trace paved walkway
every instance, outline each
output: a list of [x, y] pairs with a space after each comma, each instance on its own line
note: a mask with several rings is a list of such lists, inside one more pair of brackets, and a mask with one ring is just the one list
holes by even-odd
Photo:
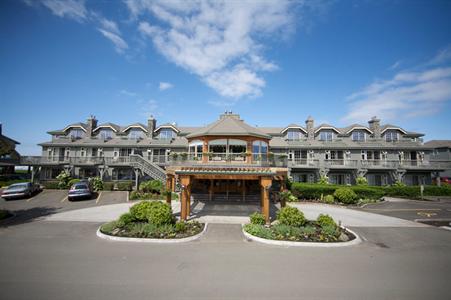
[[393, 217], [370, 213], [333, 205], [310, 203], [290, 203], [289, 205], [296, 207], [302, 211], [303, 211], [307, 219], [315, 219], [320, 213], [332, 216], [337, 222], [341, 221], [342, 225], [350, 227], [424, 227], [425, 225], [418, 223]]
[[[425, 225], [393, 217], [354, 210], [343, 207], [322, 204], [302, 203], [290, 203], [290, 205], [298, 208], [302, 211], [308, 219], [316, 219], [320, 213], [331, 215], [337, 222], [341, 221], [342, 225], [353, 227], [424, 227]], [[214, 205], [218, 210], [212, 210], [212, 207], [205, 209], [203, 203], [195, 203], [192, 209], [192, 219], [196, 219], [201, 222], [233, 224], [243, 224], [249, 221], [248, 215], [253, 211], [258, 210], [257, 205], [226, 204], [222, 206]], [[69, 221], [92, 222], [108, 222], [116, 219], [123, 213], [128, 212], [129, 207], [135, 203], [120, 203], [122, 204], [104, 205], [106, 206], [86, 208], [59, 213], [48, 216], [44, 220], [53, 221]], [[173, 213], [180, 214], [180, 202], [172, 202]], [[227, 208], [233, 209], [231, 214], [227, 214]]]

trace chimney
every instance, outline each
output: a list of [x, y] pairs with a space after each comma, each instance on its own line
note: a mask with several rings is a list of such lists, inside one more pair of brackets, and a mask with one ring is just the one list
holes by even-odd
[[87, 133], [87, 137], [92, 137], [94, 129], [97, 127], [97, 118], [96, 120], [95, 116], [91, 115], [87, 120], [87, 126], [88, 124]]
[[305, 122], [306, 126], [307, 135], [307, 139], [314, 139], [314, 121], [312, 117], [310, 115]]
[[381, 137], [380, 119], [379, 119], [375, 116], [368, 121], [368, 122], [370, 130], [373, 132], [373, 138], [378, 139], [382, 138]]
[[148, 136], [149, 138], [153, 138], [155, 129], [156, 129], [156, 119], [154, 119], [153, 115], [151, 115], [148, 120]]

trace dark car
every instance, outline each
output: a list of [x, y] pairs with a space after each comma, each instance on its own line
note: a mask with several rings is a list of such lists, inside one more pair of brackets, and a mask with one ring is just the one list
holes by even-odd
[[26, 197], [30, 197], [34, 194], [40, 191], [40, 186], [36, 184], [30, 182], [27, 182], [23, 183], [19, 183], [13, 184], [9, 186], [4, 190], [3, 191], [1, 197], [5, 199], [19, 198]]
[[89, 183], [83, 182], [79, 182], [74, 184], [73, 184], [68, 193], [68, 200], [70, 201], [76, 199], [91, 198], [93, 194], [90, 186]]

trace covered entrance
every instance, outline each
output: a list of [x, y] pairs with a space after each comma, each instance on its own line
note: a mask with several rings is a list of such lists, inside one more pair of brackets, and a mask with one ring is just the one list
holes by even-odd
[[[262, 213], [265, 217], [268, 224], [270, 220], [270, 192], [273, 186], [273, 182], [278, 182], [277, 187], [283, 188], [287, 173], [285, 169], [253, 167], [244, 168], [220, 167], [181, 167], [167, 170], [167, 188], [174, 191], [176, 177], [181, 187], [181, 219], [186, 220], [190, 215], [191, 200], [199, 200], [212, 203], [252, 203], [259, 204]], [[170, 193], [166, 201], [171, 202]], [[198, 196], [203, 199], [194, 199]]]

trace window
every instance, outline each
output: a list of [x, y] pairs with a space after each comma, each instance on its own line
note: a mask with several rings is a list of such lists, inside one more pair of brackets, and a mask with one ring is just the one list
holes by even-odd
[[144, 132], [140, 129], [136, 128], [132, 128], [129, 130], [128, 137], [130, 139], [142, 139], [144, 136]]
[[397, 141], [398, 139], [398, 132], [394, 130], [388, 130], [390, 131], [386, 131], [385, 136], [386, 141], [388, 142]]
[[158, 138], [161, 139], [171, 139], [175, 137], [175, 133], [172, 129], [168, 128], [163, 128], [159, 130], [159, 133]]
[[71, 129], [70, 134], [69, 134], [71, 138], [78, 139], [80, 139], [84, 137], [84, 131], [81, 129]]
[[364, 131], [358, 130], [356, 130], [352, 132], [352, 140], [355, 141], [365, 141], [366, 135]]
[[286, 139], [291, 140], [299, 140], [301, 137], [301, 132], [299, 130], [295, 129], [288, 129], [286, 136]]
[[320, 136], [320, 140], [325, 141], [332, 141], [334, 136], [333, 131], [329, 130], [322, 130], [320, 133], [319, 138]]
[[108, 139], [112, 139], [113, 137], [113, 130], [109, 129], [101, 129], [99, 134], [101, 138], [102, 139], [106, 140]]

